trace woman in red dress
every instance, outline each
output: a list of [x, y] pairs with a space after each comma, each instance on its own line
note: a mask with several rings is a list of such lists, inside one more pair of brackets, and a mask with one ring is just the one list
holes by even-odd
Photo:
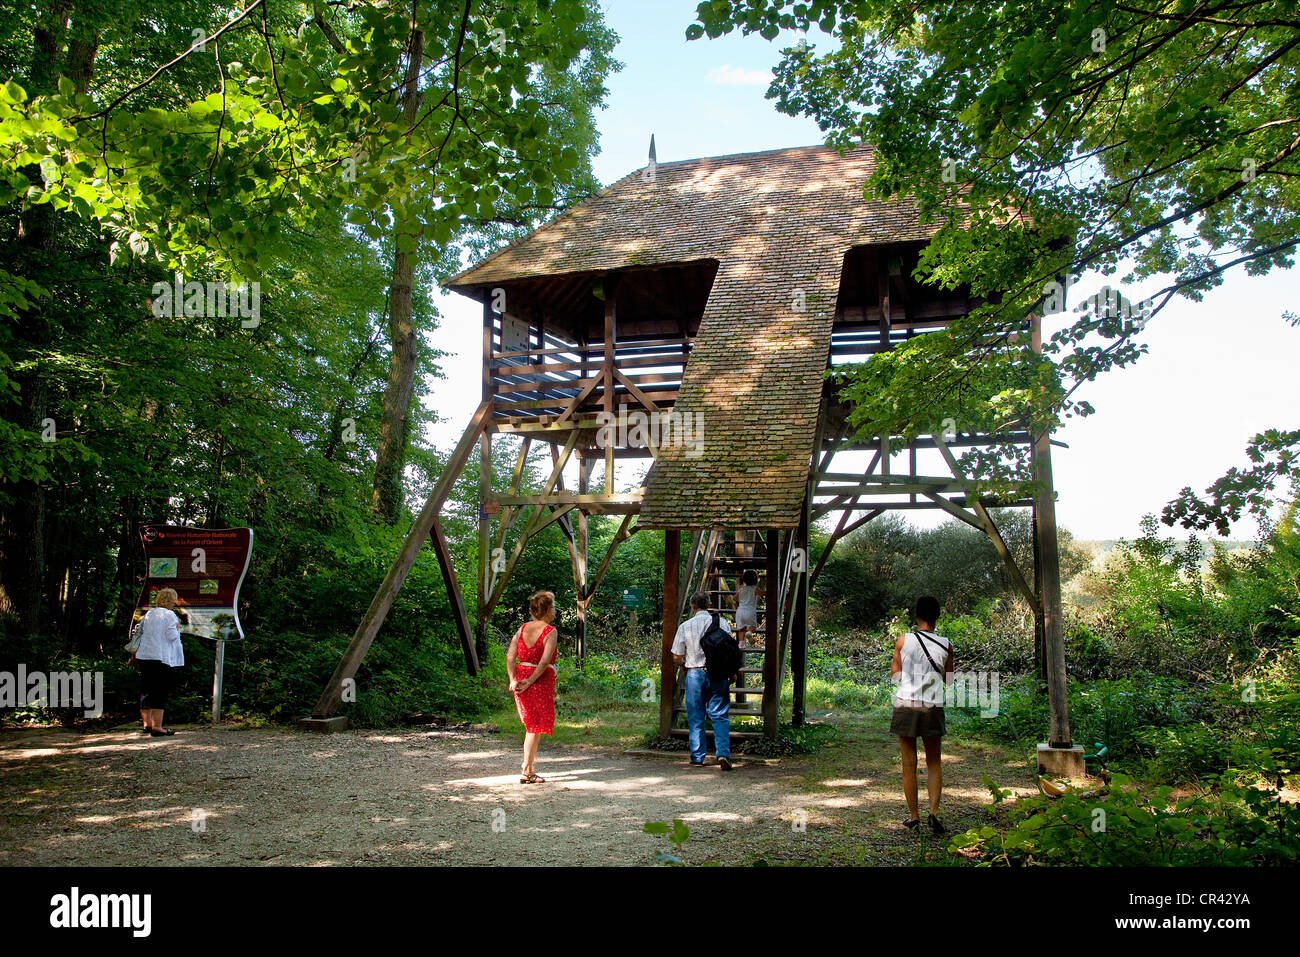
[[530, 598], [529, 607], [533, 620], [522, 625], [510, 642], [506, 659], [510, 690], [514, 693], [518, 714], [525, 727], [521, 784], [543, 783], [545, 779], [534, 773], [534, 762], [541, 734], [553, 735], [555, 719], [555, 695], [556, 674], [554, 666], [557, 643], [557, 632], [551, 624], [555, 617], [555, 594], [541, 590]]

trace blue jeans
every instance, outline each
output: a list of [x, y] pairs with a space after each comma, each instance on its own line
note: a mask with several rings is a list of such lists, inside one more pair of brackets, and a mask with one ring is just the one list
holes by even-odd
[[715, 752], [718, 758], [730, 758], [729, 715], [730, 697], [729, 682], [712, 682], [704, 669], [688, 669], [686, 673], [684, 692], [689, 732], [690, 757], [692, 762], [699, 763], [703, 761], [707, 752], [704, 726], [706, 713], [713, 730], [715, 741]]

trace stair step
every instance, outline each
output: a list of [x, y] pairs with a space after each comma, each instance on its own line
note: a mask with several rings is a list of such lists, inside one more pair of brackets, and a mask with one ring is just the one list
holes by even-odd
[[[755, 740], [763, 737], [763, 732], [743, 731], [733, 731], [729, 733], [730, 740]], [[684, 738], [688, 737], [689, 733], [688, 729], [679, 729], [675, 728], [670, 731], [670, 736], [676, 738]], [[706, 734], [709, 739], [713, 738], [713, 731], [706, 729]]]
[[[761, 709], [757, 710], [748, 708], [742, 709], [733, 707], [729, 709], [729, 717], [740, 716], [745, 716], [762, 717], [763, 713]], [[674, 707], [674, 713], [685, 713], [686, 709], [684, 705], [679, 705]]]

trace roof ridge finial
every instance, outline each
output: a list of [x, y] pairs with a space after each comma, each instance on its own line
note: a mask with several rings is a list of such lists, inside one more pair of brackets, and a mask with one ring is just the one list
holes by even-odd
[[657, 161], [654, 135], [652, 132], [650, 143], [647, 165], [642, 169], [640, 178], [643, 183], [647, 183], [654, 184], [657, 180]]

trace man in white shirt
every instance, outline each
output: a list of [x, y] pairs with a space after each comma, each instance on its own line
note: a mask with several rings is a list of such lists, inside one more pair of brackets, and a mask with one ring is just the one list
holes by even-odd
[[[730, 681], [717, 682], [711, 679], [705, 669], [705, 657], [699, 641], [712, 626], [712, 614], [709, 610], [709, 594], [699, 591], [691, 597], [690, 604], [695, 614], [679, 625], [671, 649], [675, 663], [686, 668], [684, 693], [689, 732], [690, 762], [693, 767], [703, 766], [707, 752], [704, 724], [706, 715], [714, 731], [715, 751], [719, 766], [726, 771], [731, 770], [729, 727]], [[725, 619], [719, 616], [720, 627], [730, 633], [730, 628]]]
[[928, 827], [937, 836], [946, 832], [937, 815], [942, 789], [941, 742], [946, 726], [943, 703], [945, 685], [953, 679], [954, 659], [951, 642], [933, 631], [941, 609], [938, 600], [930, 596], [923, 596], [917, 600], [914, 614], [915, 628], [897, 639], [894, 651], [891, 674], [895, 687], [890, 731], [899, 738], [904, 790], [909, 816], [904, 824], [910, 831], [919, 828], [917, 769], [917, 737], [924, 741], [929, 805]]

